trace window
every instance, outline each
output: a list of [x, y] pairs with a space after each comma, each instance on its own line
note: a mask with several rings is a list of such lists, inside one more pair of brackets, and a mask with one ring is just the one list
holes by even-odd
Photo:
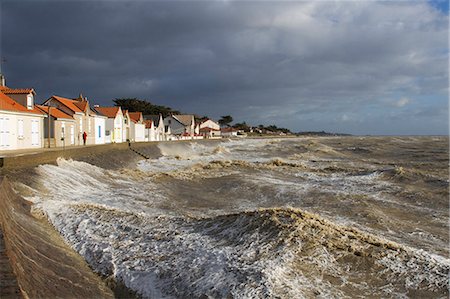
[[32, 120], [31, 123], [31, 145], [34, 146], [39, 146], [40, 144], [39, 120]]
[[101, 126], [98, 126], [98, 137], [101, 138]]
[[32, 108], [33, 110], [33, 95], [29, 94], [28, 96], [27, 94], [27, 109], [31, 110]]
[[88, 132], [91, 133], [91, 119], [89, 116], [88, 121]]
[[83, 125], [82, 119], [80, 116], [79, 125], [79, 131], [80, 133], [83, 132], [82, 124]]
[[17, 135], [19, 139], [23, 139], [24, 137], [24, 123], [23, 119], [18, 119], [18, 131]]
[[61, 125], [61, 140], [64, 140], [65, 134], [65, 122], [62, 122]]

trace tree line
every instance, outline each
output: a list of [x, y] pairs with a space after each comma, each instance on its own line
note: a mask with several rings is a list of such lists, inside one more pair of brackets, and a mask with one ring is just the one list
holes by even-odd
[[[145, 115], [158, 115], [160, 114], [164, 117], [174, 114], [183, 114], [179, 111], [166, 106], [153, 104], [147, 100], [143, 100], [135, 98], [118, 98], [113, 100], [115, 106], [120, 106], [123, 110], [127, 110], [130, 112], [141, 112]], [[219, 118], [218, 123], [223, 127], [231, 127], [246, 132], [250, 132], [252, 127], [254, 128], [256, 127], [248, 125], [245, 121], [240, 123], [231, 124], [233, 121], [233, 117], [230, 115], [226, 115]], [[256, 128], [262, 132], [267, 132], [267, 131], [275, 133], [280, 132], [287, 134], [291, 133], [290, 129], [278, 127], [272, 124], [268, 126], [258, 125]], [[195, 119], [198, 123], [207, 119], [208, 119], [208, 116], [197, 116], [196, 114]]]

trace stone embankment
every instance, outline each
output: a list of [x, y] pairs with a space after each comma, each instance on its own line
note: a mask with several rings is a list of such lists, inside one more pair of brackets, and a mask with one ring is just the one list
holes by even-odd
[[[3, 290], [8, 297], [13, 298], [21, 295], [25, 298], [114, 298], [113, 292], [104, 284], [101, 278], [94, 274], [83, 259], [64, 243], [63, 239], [46, 220], [37, 218], [31, 214], [31, 204], [19, 196], [12, 188], [7, 178], [0, 178], [0, 218], [6, 252], [9, 263], [16, 277], [9, 275], [1, 278], [2, 284], [10, 284], [8, 289]], [[1, 264], [7, 264], [6, 257], [2, 256]], [[13, 285], [16, 278], [19, 286]], [[21, 294], [17, 293], [17, 287], [20, 287]]]

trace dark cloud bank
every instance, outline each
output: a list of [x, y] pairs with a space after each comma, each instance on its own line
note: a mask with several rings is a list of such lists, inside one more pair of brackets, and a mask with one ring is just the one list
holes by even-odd
[[109, 105], [114, 97], [138, 97], [181, 110], [216, 117], [230, 113], [238, 121], [245, 120], [254, 124], [275, 124], [297, 130], [322, 130], [364, 134], [448, 134], [448, 16], [425, 2], [258, 2], [198, 1], [194, 2], [116, 1], [1, 1], [2, 56], [8, 60], [3, 67], [9, 85], [14, 87], [31, 86], [36, 88], [41, 100], [53, 94], [74, 97], [81, 92], [96, 103]]

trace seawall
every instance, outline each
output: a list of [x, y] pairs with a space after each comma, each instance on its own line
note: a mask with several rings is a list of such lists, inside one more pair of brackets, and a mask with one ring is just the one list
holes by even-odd
[[[45, 219], [40, 219], [31, 214], [31, 204], [14, 192], [8, 178], [0, 178], [0, 219], [6, 252], [12, 269], [16, 277], [23, 298], [114, 298], [113, 292], [104, 284], [101, 278], [94, 274], [83, 259], [64, 243], [62, 238]], [[13, 293], [8, 296], [13, 297]]]

